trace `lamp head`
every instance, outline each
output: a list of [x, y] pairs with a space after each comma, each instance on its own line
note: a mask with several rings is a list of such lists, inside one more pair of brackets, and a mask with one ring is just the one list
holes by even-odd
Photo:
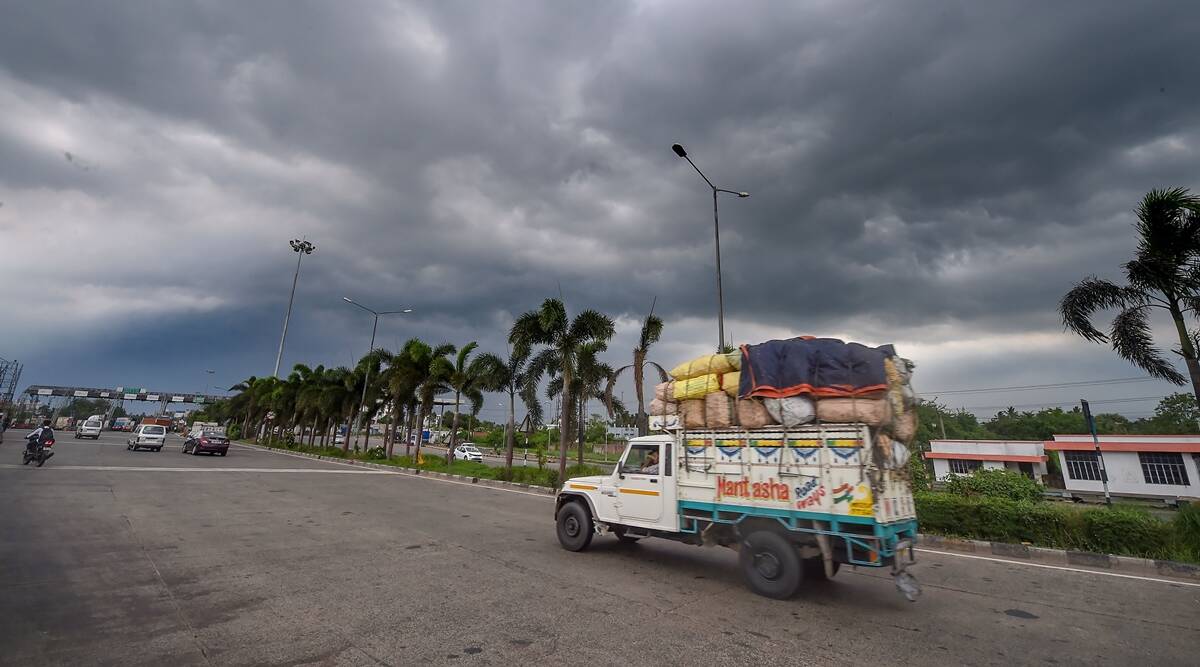
[[679, 144], [677, 143], [672, 145], [672, 149], [675, 153], [675, 154], [681, 158], [686, 158], [687, 154], [684, 148]]
[[738, 192], [737, 195], [740, 198], [746, 198], [750, 196], [749, 193], [745, 192]]

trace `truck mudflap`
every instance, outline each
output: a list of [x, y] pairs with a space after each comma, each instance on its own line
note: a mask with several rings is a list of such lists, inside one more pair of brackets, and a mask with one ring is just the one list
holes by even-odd
[[909, 566], [915, 563], [915, 553], [913, 540], [909, 539], [899, 540], [895, 547], [895, 553], [892, 564], [892, 573], [897, 590], [911, 602], [915, 602], [922, 592], [921, 586], [914, 576], [908, 570]]

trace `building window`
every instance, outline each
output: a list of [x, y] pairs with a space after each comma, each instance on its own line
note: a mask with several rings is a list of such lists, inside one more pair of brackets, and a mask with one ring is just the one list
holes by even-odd
[[1102, 481], [1097, 453], [1093, 451], [1064, 451], [1066, 470], [1068, 478], [1076, 480]]
[[1139, 452], [1139, 458], [1146, 483], [1151, 484], [1176, 485], [1189, 486], [1189, 481], [1183, 459], [1180, 453]]
[[956, 459], [948, 459], [951, 473], [958, 474], [969, 474], [973, 471], [978, 469], [982, 466], [980, 461]]

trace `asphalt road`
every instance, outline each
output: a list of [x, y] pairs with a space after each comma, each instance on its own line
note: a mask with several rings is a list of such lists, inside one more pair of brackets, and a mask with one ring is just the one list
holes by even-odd
[[843, 570], [833, 582], [810, 585], [796, 600], [775, 601], [751, 595], [740, 583], [732, 551], [647, 540], [629, 547], [599, 537], [591, 551], [577, 554], [563, 551], [554, 538], [550, 498], [389, 472], [378, 472], [237, 446], [225, 458], [182, 456], [176, 436], [161, 453], [125, 451], [122, 434], [106, 434], [99, 442], [60, 440], [57, 455], [41, 469], [19, 466], [19, 442], [0, 446], [0, 664], [202, 665], [557, 664], [964, 664], [1195, 665], [1200, 645], [1200, 586], [923, 553], [915, 570], [926, 591], [916, 604], [906, 603], [883, 572]]

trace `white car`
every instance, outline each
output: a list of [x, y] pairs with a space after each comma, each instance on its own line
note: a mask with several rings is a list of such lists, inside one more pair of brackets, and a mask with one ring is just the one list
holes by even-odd
[[455, 460], [462, 460], [479, 462], [483, 462], [483, 454], [477, 447], [470, 443], [464, 443], [453, 449], [452, 458]]
[[102, 422], [100, 419], [89, 419], [79, 422], [76, 428], [75, 435], [75, 439], [86, 438], [99, 439], [101, 434]]
[[160, 451], [163, 446], [167, 432], [165, 426], [151, 424], [149, 425], [139, 425], [127, 442], [127, 449], [135, 451], [142, 448], [151, 449], [155, 451]]

